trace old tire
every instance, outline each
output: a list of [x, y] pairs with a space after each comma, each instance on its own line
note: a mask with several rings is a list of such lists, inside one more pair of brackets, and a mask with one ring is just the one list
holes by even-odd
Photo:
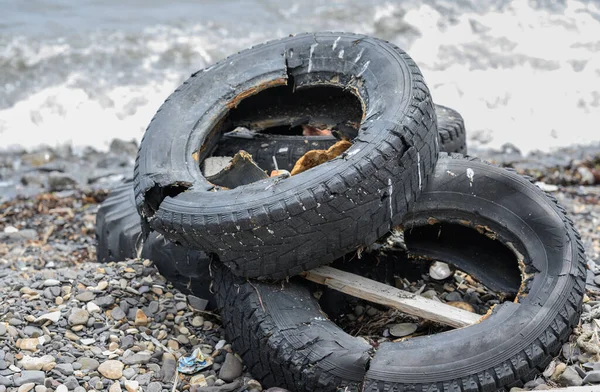
[[96, 217], [96, 247], [97, 261], [101, 262], [120, 261], [131, 258], [140, 257], [143, 244], [143, 239], [141, 229], [141, 221], [139, 215], [135, 209], [135, 201], [132, 189], [132, 182], [130, 181], [119, 186], [112, 190], [107, 198], [99, 207]]
[[[472, 158], [441, 156], [436, 167], [435, 175], [404, 223], [406, 231], [440, 222], [486, 226], [498, 240], [524, 257], [521, 263], [525, 279], [516, 302], [506, 302], [495, 307], [491, 315], [472, 326], [435, 335], [413, 338], [397, 343], [382, 343], [375, 352], [359, 338], [351, 337], [322, 315], [311, 293], [297, 280], [285, 285], [246, 281], [235, 277], [225, 268], [215, 268], [214, 286], [227, 334], [254, 376], [266, 386], [280, 386], [295, 391], [333, 391], [342, 385], [350, 390], [379, 391], [508, 391], [511, 387], [520, 386], [540, 373], [560, 350], [580, 316], [585, 280], [585, 255], [579, 236], [566, 212], [554, 199], [514, 172], [492, 166]], [[471, 263], [479, 263], [478, 255], [471, 255]]]
[[113, 190], [101, 205], [98, 211], [96, 221], [97, 258], [98, 262], [120, 261], [140, 257], [152, 260], [161, 274], [182, 292], [190, 293], [210, 301], [211, 307], [214, 307], [213, 297], [209, 290], [210, 282], [209, 269], [210, 259], [206, 253], [201, 251], [182, 247], [168, 241], [158, 233], [151, 233], [146, 240], [142, 242], [142, 231], [140, 218], [135, 207], [135, 202], [132, 181], [129, 181]]
[[[262, 133], [256, 133], [255, 137], [250, 138], [233, 134], [223, 136], [219, 143], [213, 156], [232, 156], [241, 150], [252, 151], [251, 155], [258, 166], [266, 170], [275, 170], [273, 156], [277, 160], [278, 168], [291, 171], [294, 165], [307, 151], [317, 149], [327, 149], [337, 141], [336, 137], [328, 136], [315, 136], [285, 135]], [[466, 132], [463, 118], [458, 112], [450, 108], [435, 104], [434, 106], [437, 118], [437, 124], [440, 152], [467, 154]]]
[[[359, 247], [373, 242], [399, 223], [426, 183], [436, 161], [439, 147], [435, 115], [429, 92], [418, 68], [406, 53], [386, 42], [364, 36], [342, 33], [317, 33], [299, 35], [263, 44], [233, 56], [202, 72], [196, 73], [171, 95], [158, 111], [145, 133], [136, 162], [134, 179], [137, 209], [150, 227], [172, 241], [216, 254], [237, 274], [248, 277], [283, 278], [328, 262]], [[213, 129], [243, 97], [274, 85], [283, 85], [292, 80], [296, 90], [325, 83], [353, 90], [362, 102], [365, 116], [352, 146], [341, 156], [283, 181], [273, 178], [225, 191], [217, 189], [203, 177], [198, 164], [209, 154], [209, 149], [201, 147]]]

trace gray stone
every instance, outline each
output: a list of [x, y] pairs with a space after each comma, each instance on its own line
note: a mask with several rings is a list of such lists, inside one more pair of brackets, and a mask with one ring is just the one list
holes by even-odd
[[462, 301], [462, 296], [456, 291], [452, 292], [451, 292], [446, 295], [445, 300], [449, 302], [460, 301]]
[[99, 361], [93, 358], [85, 357], [81, 357], [77, 359], [77, 363], [81, 365], [80, 366], [81, 370], [94, 371], [99, 367]]
[[88, 302], [94, 299], [95, 298], [95, 294], [90, 291], [85, 291], [80, 293], [75, 296], [76, 299], [82, 302]]
[[[80, 386], [79, 386], [74, 389], [74, 392], [86, 392], [86, 389], [84, 387]], [[103, 389], [101, 388], [96, 388], [99, 389]]]
[[578, 372], [573, 366], [568, 366], [562, 374], [558, 377], [558, 383], [563, 386], [582, 386], [583, 381]]
[[47, 392], [47, 387], [46, 387], [43, 385], [37, 385], [35, 388], [35, 392]]
[[63, 384], [70, 390], [73, 390], [79, 386], [79, 383], [77, 379], [73, 376], [68, 376], [70, 377], [67, 377]]
[[0, 336], [4, 336], [6, 334], [7, 330], [5, 325], [4, 324], [0, 324]]
[[164, 353], [162, 356], [162, 365], [161, 369], [162, 373], [162, 378], [163, 382], [172, 382], [174, 378], [176, 369], [177, 362], [175, 358], [172, 354], [168, 353]]
[[73, 374], [74, 370], [72, 364], [68, 363], [60, 363], [55, 366], [55, 369], [61, 373], [67, 376], [69, 376]]
[[12, 379], [5, 377], [0, 375], [0, 385], [5, 386], [12, 386], [13, 384], [13, 383]]
[[145, 364], [149, 362], [151, 358], [151, 353], [147, 351], [143, 351], [126, 357], [121, 361], [127, 365], [141, 364]]
[[99, 307], [103, 307], [105, 308], [110, 306], [114, 304], [115, 300], [112, 296], [109, 295], [105, 296], [97, 297], [94, 301]]
[[133, 368], [125, 368], [123, 371], [123, 377], [127, 379], [131, 379], [134, 378], [137, 373], [137, 369]]
[[121, 348], [125, 350], [133, 346], [134, 342], [134, 337], [131, 335], [126, 335], [121, 338]]
[[22, 229], [16, 232], [0, 232], [0, 243], [6, 243], [4, 244], [12, 243], [25, 242], [23, 241], [33, 240], [37, 239], [38, 235], [36, 231], [32, 229]]
[[147, 308], [144, 309], [144, 313], [148, 316], [152, 316], [156, 313], [157, 313], [159, 309], [159, 305], [158, 301], [151, 301]]
[[562, 346], [562, 354], [564, 358], [568, 361], [577, 361], [577, 357], [581, 354], [581, 352], [579, 348], [576, 344], [566, 343]]
[[28, 325], [23, 329], [23, 333], [28, 336], [33, 337], [38, 337], [43, 335], [43, 331], [41, 329], [34, 326]]
[[153, 376], [153, 374], [151, 373], [147, 373], [139, 375], [136, 378], [135, 376], [135, 380], [138, 381], [141, 386], [145, 386], [148, 385]]
[[243, 366], [239, 359], [233, 354], [227, 353], [225, 360], [219, 372], [219, 378], [227, 382], [231, 382], [242, 374], [242, 370]]
[[146, 392], [161, 392], [162, 390], [162, 384], [158, 382], [153, 382], [149, 383], [146, 389]]
[[188, 295], [188, 301], [189, 305], [198, 310], [205, 310], [207, 305], [208, 305], [208, 300], [206, 299], [200, 298], [193, 295]]
[[31, 383], [40, 384], [44, 384], [45, 374], [43, 371], [31, 370], [24, 370], [19, 374], [15, 375], [13, 378], [14, 385], [18, 387], [24, 384]]
[[116, 307], [114, 307], [111, 311], [111, 317], [115, 320], [120, 320], [126, 317], [126, 315], [124, 311], [118, 306]]
[[585, 378], [583, 379], [583, 383], [600, 383], [600, 370], [595, 370], [587, 373], [586, 374]]
[[61, 191], [71, 189], [76, 185], [77, 185], [77, 181], [72, 177], [68, 174], [54, 171], [47, 176], [49, 190], [52, 192]]
[[354, 315], [358, 317], [362, 316], [365, 312], [365, 307], [361, 305], [357, 305], [354, 310]]
[[389, 329], [390, 334], [395, 337], [401, 337], [409, 335], [413, 333], [417, 330], [418, 326], [416, 324], [412, 323], [398, 323], [400, 324], [395, 324], [390, 326]]
[[69, 316], [68, 321], [69, 325], [73, 326], [78, 325], [82, 325], [86, 324], [89, 318], [89, 314], [87, 310], [79, 308], [74, 308], [76, 309], [72, 309], [71, 313]]

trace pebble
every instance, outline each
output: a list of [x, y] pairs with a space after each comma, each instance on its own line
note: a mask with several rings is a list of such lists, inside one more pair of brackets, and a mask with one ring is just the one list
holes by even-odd
[[200, 327], [202, 326], [204, 322], [204, 318], [201, 316], [195, 316], [190, 322], [192, 326], [196, 327]]
[[139, 364], [146, 364], [150, 361], [152, 354], [152, 353], [146, 351], [142, 351], [124, 358], [123, 359], [124, 364], [128, 365]]
[[476, 313], [474, 306], [466, 302], [460, 301], [451, 301], [446, 303], [449, 305], [469, 312]]
[[109, 388], [109, 392], [122, 392], [122, 390], [119, 382], [114, 382]]
[[68, 392], [68, 387], [66, 385], [62, 384], [60, 385], [56, 388], [55, 392]]
[[162, 378], [163, 382], [172, 382], [175, 375], [177, 362], [175, 358], [172, 354], [168, 353], [164, 353], [162, 356], [162, 366], [161, 368], [163, 377]]
[[138, 309], [135, 314], [135, 325], [138, 326], [144, 326], [148, 324], [148, 319], [146, 315], [143, 311], [142, 309]]
[[109, 295], [105, 296], [97, 297], [94, 301], [99, 307], [104, 308], [108, 307], [114, 304], [115, 300], [111, 295]]
[[6, 326], [4, 324], [0, 324], [0, 336], [4, 336], [6, 334], [7, 330]]
[[52, 312], [46, 313], [36, 318], [35, 321], [36, 323], [40, 323], [45, 321], [48, 320], [54, 323], [56, 323], [60, 320], [61, 316], [61, 312], [59, 311], [56, 311]]
[[417, 330], [418, 326], [416, 324], [412, 323], [400, 323], [398, 324], [394, 324], [389, 327], [389, 331], [391, 335], [397, 337], [401, 337], [409, 335], [413, 333]]
[[32, 370], [25, 370], [20, 373], [14, 376], [13, 381], [14, 385], [18, 387], [22, 385], [27, 383], [42, 384], [44, 383], [45, 375], [44, 371]]
[[153, 382], [149, 383], [146, 389], [146, 392], [161, 392], [162, 390], [162, 384], [158, 382]]
[[75, 296], [76, 299], [82, 302], [88, 302], [94, 299], [95, 298], [95, 294], [93, 292], [89, 291], [85, 291], [80, 293]]
[[26, 356], [22, 359], [21, 363], [22, 368], [26, 370], [41, 370], [46, 367], [46, 368], [51, 364], [55, 362], [55, 358], [50, 355], [45, 355], [41, 357], [34, 357]]
[[579, 348], [576, 344], [566, 343], [562, 346], [562, 354], [564, 358], [568, 361], [577, 361], [577, 357], [581, 354], [581, 352]]
[[563, 373], [567, 366], [567, 365], [563, 363], [560, 363], [556, 364], [554, 371], [552, 374], [551, 379], [553, 380], [557, 380], [559, 376]]
[[69, 325], [74, 326], [81, 325], [86, 324], [89, 318], [89, 314], [87, 310], [80, 308], [76, 308], [72, 310], [70, 316], [69, 314], [68, 321]]
[[43, 282], [43, 286], [46, 287], [57, 286], [61, 284], [62, 283], [58, 280], [54, 279], [47, 279]]
[[449, 302], [455, 302], [462, 301], [462, 297], [459, 292], [455, 291], [448, 293], [445, 298], [446, 301]]
[[437, 261], [433, 263], [432, 263], [429, 270], [429, 274], [433, 279], [438, 280], [443, 280], [451, 276], [452, 275], [452, 271], [449, 266], [448, 264], [441, 262]]
[[55, 369], [61, 373], [68, 376], [73, 374], [74, 371], [73, 366], [69, 363], [60, 363], [55, 366]]
[[91, 314], [101, 312], [101, 308], [93, 302], [88, 302], [86, 305], [86, 307], [87, 311]]
[[227, 353], [225, 360], [219, 372], [219, 378], [227, 382], [231, 382], [238, 377], [241, 376], [243, 367], [241, 361], [233, 354]]
[[116, 307], [114, 307], [111, 311], [111, 317], [115, 320], [120, 320], [126, 317], [126, 315], [124, 311], [118, 306]]
[[28, 383], [20, 386], [17, 390], [17, 392], [28, 392], [32, 390], [35, 386], [35, 383]]
[[108, 360], [99, 365], [97, 369], [100, 374], [108, 379], [117, 380], [121, 378], [123, 373], [124, 364], [117, 360]]
[[97, 370], [99, 366], [99, 361], [93, 358], [85, 357], [81, 357], [77, 359], [77, 363], [79, 363], [81, 367], [82, 370], [93, 371]]
[[206, 299], [197, 297], [193, 295], [189, 295], [187, 296], [188, 302], [192, 308], [202, 311], [206, 309], [207, 306], [209, 301]]
[[558, 383], [561, 385], [566, 387], [571, 386], [580, 386], [584, 383], [578, 372], [574, 368], [573, 366], [568, 366], [564, 371], [558, 378]]
[[587, 373], [586, 374], [584, 380], [583, 378], [583, 382], [584, 384], [589, 383], [600, 383], [600, 370], [594, 370]]
[[124, 385], [127, 391], [130, 392], [137, 392], [139, 389], [139, 384], [137, 381], [127, 380], [124, 383]]

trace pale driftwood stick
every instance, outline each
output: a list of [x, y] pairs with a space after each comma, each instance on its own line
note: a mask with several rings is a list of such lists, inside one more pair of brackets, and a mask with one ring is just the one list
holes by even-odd
[[304, 278], [350, 295], [372, 302], [394, 308], [411, 315], [454, 327], [459, 328], [477, 323], [482, 316], [439, 302], [369, 279], [330, 267], [324, 266], [307, 271], [302, 274]]

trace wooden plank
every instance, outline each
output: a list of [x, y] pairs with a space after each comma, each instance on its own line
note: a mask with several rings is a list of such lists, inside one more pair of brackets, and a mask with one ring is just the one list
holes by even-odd
[[477, 323], [482, 316], [471, 312], [467, 311], [402, 290], [358, 275], [346, 272], [331, 267], [323, 266], [302, 273], [303, 277], [311, 281], [328, 286], [333, 289], [375, 303], [394, 308], [411, 315], [454, 327], [459, 328]]

